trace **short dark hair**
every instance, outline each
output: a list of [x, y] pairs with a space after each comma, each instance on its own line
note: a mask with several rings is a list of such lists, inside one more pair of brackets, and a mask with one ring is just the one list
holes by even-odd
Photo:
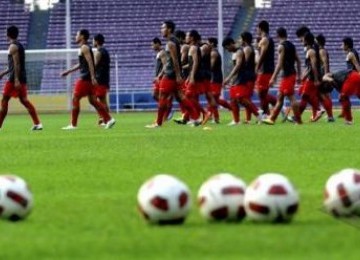
[[97, 34], [96, 36], [95, 34], [94, 40], [98, 42], [98, 43], [102, 45], [103, 43], [104, 45], [105, 40], [104, 36], [101, 34]]
[[177, 30], [176, 32], [175, 30], [175, 37], [180, 40], [184, 40], [186, 36], [185, 32], [181, 30]]
[[306, 26], [302, 26], [298, 28], [296, 32], [296, 34], [298, 38], [303, 37], [304, 37], [306, 33], [310, 33], [311, 32], [309, 28]]
[[190, 36], [196, 41], [200, 41], [201, 39], [201, 37], [197, 30], [190, 30], [189, 32], [189, 36]]
[[171, 20], [167, 20], [162, 23], [165, 24], [168, 29], [170, 29], [171, 33], [172, 33], [174, 32], [176, 27], [174, 22]]
[[19, 32], [18, 28], [15, 26], [11, 26], [7, 28], [7, 36], [13, 39], [17, 39]]
[[242, 33], [241, 36], [242, 40], [248, 44], [251, 45], [253, 37], [251, 33], [247, 31], [246, 31]]
[[88, 30], [86, 29], [81, 29], [79, 32], [79, 34], [83, 36], [85, 40], [88, 40], [90, 36], [90, 34]]
[[266, 33], [269, 33], [269, 24], [266, 20], [262, 20], [258, 25], [258, 28]]
[[153, 38], [152, 43], [156, 44], [160, 44], [161, 46], [161, 41], [158, 37], [154, 37], [156, 38]]
[[311, 33], [309, 32], [305, 34], [304, 37], [304, 43], [308, 45], [314, 45], [315, 39], [314, 40], [314, 35]]
[[316, 36], [316, 40], [319, 45], [321, 46], [325, 46], [326, 42], [326, 39], [323, 34], [318, 34], [320, 35]]
[[352, 49], [353, 47], [353, 39], [350, 37], [347, 37], [343, 38], [343, 42], [345, 46], [346, 45], [348, 48]]
[[286, 38], [288, 37], [287, 32], [287, 30], [285, 28], [281, 27], [277, 29], [277, 36], [281, 38]]
[[228, 37], [224, 38], [224, 39], [222, 43], [222, 46], [225, 47], [229, 46], [230, 45], [235, 43], [236, 42], [232, 39], [234, 38]]
[[209, 39], [208, 37], [208, 42], [214, 46], [215, 47], [219, 46], [218, 45], [218, 39], [214, 37], [210, 37]]

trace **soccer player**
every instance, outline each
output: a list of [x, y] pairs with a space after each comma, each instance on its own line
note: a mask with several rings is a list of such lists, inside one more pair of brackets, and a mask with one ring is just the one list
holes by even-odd
[[353, 70], [360, 72], [360, 67], [359, 62], [360, 62], [358, 53], [355, 48], [354, 50], [353, 43], [353, 39], [349, 37], [345, 37], [343, 40], [343, 42], [342, 47], [346, 54], [346, 64], [348, 69]]
[[163, 69], [163, 65], [166, 61], [166, 57], [165, 50], [162, 48], [160, 39], [156, 37], [152, 41], [151, 48], [155, 51], [156, 55], [155, 62], [155, 77], [153, 81], [153, 96], [154, 100], [159, 101], [159, 84], [164, 72]]
[[[253, 63], [255, 63], [255, 53], [248, 44], [250, 37], [250, 33], [246, 32], [242, 34], [242, 39], [247, 43], [244, 43], [243, 48], [237, 48], [235, 42], [232, 38], [228, 37], [223, 40], [223, 46], [227, 51], [231, 52], [236, 53], [236, 63], [229, 75], [226, 78], [223, 83], [225, 85], [231, 84], [230, 91], [230, 95], [233, 118], [233, 122], [230, 122], [229, 126], [237, 125], [240, 123], [239, 108], [239, 104], [247, 108], [260, 120], [258, 110], [249, 98], [249, 91], [250, 81], [254, 80], [249, 69], [251, 66], [251, 59], [254, 59]], [[253, 71], [255, 68], [253, 66]]]
[[269, 23], [263, 20], [258, 24], [257, 28], [257, 32], [260, 38], [258, 45], [259, 53], [259, 59], [256, 66], [257, 77], [256, 84], [256, 88], [259, 96], [260, 102], [260, 107], [263, 111], [264, 114], [269, 114], [269, 104], [275, 106], [276, 102], [276, 98], [268, 93], [270, 87], [269, 83], [271, 78], [274, 71], [274, 57], [275, 49], [273, 39], [269, 35]]
[[301, 100], [299, 106], [300, 114], [303, 113], [308, 103], [312, 106], [312, 110], [313, 114], [311, 118], [311, 122], [315, 122], [320, 119], [323, 113], [320, 110], [319, 105], [319, 101], [318, 97], [319, 95], [318, 88], [321, 84], [320, 80], [321, 80], [319, 72], [320, 70], [320, 63], [319, 52], [315, 49], [314, 45], [315, 41], [314, 37], [312, 33], [306, 33], [303, 39], [303, 43], [306, 50], [306, 55], [305, 62], [306, 68], [303, 74], [302, 79], [302, 85], [300, 89]]
[[345, 124], [349, 125], [353, 125], [353, 119], [351, 110], [351, 106], [350, 97], [355, 94], [360, 99], [360, 74], [352, 69], [348, 69], [346, 70], [341, 70], [334, 73], [328, 73], [323, 77], [323, 81], [331, 84], [335, 88], [339, 91], [340, 95], [339, 100], [342, 106], [342, 110], [344, 114]]
[[[298, 104], [295, 97], [295, 90], [296, 78], [300, 83], [301, 73], [301, 63], [296, 51], [294, 44], [287, 39], [287, 32], [285, 28], [277, 28], [277, 36], [279, 40], [278, 53], [278, 59], [275, 70], [270, 80], [269, 84], [272, 85], [276, 82], [277, 77], [281, 70], [283, 71], [283, 75], [279, 87], [278, 93], [277, 102], [274, 109], [269, 117], [263, 120], [264, 123], [272, 125], [274, 124], [282, 108], [284, 102], [285, 96], [290, 100], [291, 106], [294, 112], [294, 119], [296, 123], [301, 124], [301, 120], [300, 113], [298, 108]], [[297, 69], [295, 69], [295, 62], [297, 66]]]
[[[222, 64], [222, 58], [217, 48], [218, 44], [218, 42], [217, 38], [208, 38], [208, 44], [210, 48], [211, 52], [210, 54], [211, 56], [211, 77], [210, 90], [217, 104], [222, 106], [227, 109], [231, 111], [231, 107], [229, 103], [225, 100], [221, 98], [221, 93], [223, 85], [222, 86], [223, 81]], [[216, 107], [214, 111], [214, 120], [215, 124], [220, 122], [219, 113], [217, 107]]]
[[[109, 113], [109, 108], [107, 100], [107, 95], [109, 91], [110, 87], [109, 83], [110, 81], [110, 56], [107, 50], [104, 46], [105, 40], [104, 36], [101, 34], [97, 34], [93, 39], [93, 45], [97, 50], [94, 57], [95, 61], [95, 70], [96, 78], [98, 85], [95, 86], [95, 95], [98, 100], [105, 106], [107, 112]], [[100, 116], [98, 124], [104, 126], [105, 124], [104, 120]]]
[[[187, 99], [191, 101], [196, 108], [199, 114], [203, 111], [203, 110], [199, 102], [199, 94], [202, 94], [202, 81], [204, 80], [204, 76], [201, 65], [202, 63], [202, 58], [200, 46], [201, 37], [199, 33], [195, 30], [190, 30], [186, 35], [186, 43], [190, 46], [188, 54], [188, 58], [189, 64], [188, 63], [189, 75], [186, 81], [186, 87], [185, 94]], [[186, 112], [184, 118], [187, 122], [189, 119], [189, 114]]]
[[[326, 74], [330, 72], [330, 65], [329, 56], [328, 52], [325, 47], [326, 41], [325, 37], [321, 34], [319, 34], [315, 39], [317, 44], [319, 47], [320, 65], [321, 65], [319, 73], [320, 73], [320, 78], [321, 78]], [[326, 84], [321, 84], [319, 88], [319, 99], [323, 106], [327, 114], [328, 118], [327, 117], [328, 122], [334, 122], [335, 120], [333, 116], [332, 105], [332, 100], [330, 95], [331, 91], [330, 89], [326, 88]]]
[[15, 26], [11, 26], [7, 28], [7, 38], [9, 42], [8, 57], [8, 68], [0, 73], [0, 79], [5, 75], [9, 74], [3, 90], [3, 94], [1, 102], [0, 119], [0, 130], [7, 115], [8, 109], [8, 104], [11, 97], [18, 97], [21, 103], [28, 111], [31, 117], [33, 122], [33, 127], [30, 129], [34, 131], [43, 129], [43, 125], [41, 123], [39, 119], [35, 108], [32, 103], [28, 100], [27, 95], [27, 79], [25, 65], [25, 50], [22, 44], [17, 40], [19, 32], [18, 28]]
[[194, 120], [198, 120], [200, 115], [195, 108], [191, 102], [184, 97], [182, 93], [181, 88], [183, 81], [181, 73], [181, 65], [180, 44], [177, 38], [173, 35], [175, 28], [175, 24], [172, 20], [168, 20], [162, 23], [161, 30], [162, 36], [166, 38], [167, 40], [165, 51], [166, 53], [166, 63], [164, 69], [164, 75], [160, 82], [160, 89], [158, 110], [156, 123], [144, 126], [150, 128], [157, 128], [161, 126], [163, 122], [164, 115], [168, 108], [168, 100], [170, 96], [175, 96], [179, 103], [183, 111], [189, 111], [190, 117]]
[[78, 45], [80, 46], [79, 51], [79, 63], [69, 69], [62, 72], [60, 75], [64, 77], [71, 73], [75, 71], [80, 70], [80, 78], [76, 81], [73, 92], [71, 121], [71, 124], [61, 129], [66, 130], [72, 130], [77, 129], [78, 118], [80, 111], [80, 102], [81, 98], [87, 96], [90, 104], [96, 109], [98, 113], [104, 121], [105, 125], [105, 130], [113, 127], [115, 123], [115, 119], [110, 116], [105, 107], [102, 103], [98, 101], [95, 95], [95, 88], [98, 84], [96, 78], [94, 60], [94, 56], [91, 48], [88, 43], [90, 35], [88, 30], [82, 29], [77, 32], [75, 40]]

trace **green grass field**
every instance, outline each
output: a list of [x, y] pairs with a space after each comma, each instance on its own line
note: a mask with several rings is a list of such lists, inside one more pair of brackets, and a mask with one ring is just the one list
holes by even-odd
[[[243, 125], [236, 127], [229, 127], [224, 123], [230, 121], [229, 115], [225, 113], [222, 125], [212, 126], [212, 131], [167, 123], [162, 129], [145, 129], [144, 125], [153, 121], [154, 113], [132, 113], [116, 115], [117, 123], [114, 129], [104, 130], [95, 125], [96, 118], [95, 114], [81, 114], [79, 128], [76, 132], [59, 130], [69, 122], [69, 115], [43, 115], [42, 119], [45, 129], [40, 132], [30, 132], [31, 122], [27, 115], [10, 115], [6, 120], [3, 128], [0, 132], [0, 172], [16, 174], [26, 179], [31, 186], [35, 200], [34, 210], [27, 220], [15, 223], [0, 221], [0, 259], [316, 259], [359, 259], [360, 220], [351, 223], [335, 219], [322, 211], [323, 188], [328, 177], [333, 173], [345, 167], [360, 167], [360, 115], [356, 112], [355, 125], [346, 127], [341, 119], [330, 125], [323, 120], [315, 124], [307, 123], [301, 126], [279, 123], [274, 126], [258, 125]], [[267, 172], [278, 172], [287, 175], [297, 187], [301, 196], [300, 209], [293, 222], [287, 225], [255, 224], [247, 220], [237, 224], [208, 224], [200, 217], [195, 204], [197, 191], [203, 181], [218, 172], [229, 172], [239, 176], [248, 183], [258, 175]], [[169, 173], [177, 176], [188, 184], [192, 191], [193, 208], [184, 226], [159, 227], [146, 224], [137, 211], [136, 195], [139, 187], [146, 179], [158, 173]]]

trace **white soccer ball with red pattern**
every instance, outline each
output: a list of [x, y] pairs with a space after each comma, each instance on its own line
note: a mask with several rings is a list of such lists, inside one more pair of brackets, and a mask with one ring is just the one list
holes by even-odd
[[200, 213], [205, 219], [219, 221], [223, 220], [240, 221], [245, 217], [244, 202], [244, 196], [246, 188], [245, 182], [231, 174], [227, 173], [222, 173], [212, 177], [203, 183], [198, 192], [198, 202]]
[[260, 176], [252, 182], [252, 183], [247, 189], [245, 193], [245, 199], [244, 197], [246, 214], [250, 220], [266, 222], [287, 222], [291, 221], [298, 208], [299, 202], [299, 197], [298, 193], [290, 181], [283, 175], [275, 173], [267, 173]]
[[191, 198], [189, 189], [185, 183], [173, 176], [164, 174], [160, 174], [155, 176], [144, 183], [140, 188], [137, 196], [139, 209], [145, 219], [151, 223], [164, 224], [182, 224], [190, 211], [191, 203]]
[[33, 196], [26, 182], [22, 178], [12, 175], [0, 175], [0, 218], [7, 219], [13, 221], [17, 221], [23, 219], [27, 217], [31, 211], [33, 206]]
[[324, 204], [326, 211], [337, 217], [346, 216], [360, 215], [360, 170], [354, 169], [344, 169], [332, 175], [328, 180], [325, 187], [325, 193]]

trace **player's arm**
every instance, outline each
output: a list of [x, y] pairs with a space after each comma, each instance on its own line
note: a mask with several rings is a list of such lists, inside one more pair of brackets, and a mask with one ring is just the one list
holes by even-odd
[[186, 69], [190, 66], [188, 65], [190, 64], [186, 63], [189, 50], [189, 45], [183, 45], [181, 48], [181, 59], [182, 69]]
[[219, 55], [216, 51], [211, 51], [210, 60], [211, 71], [213, 71], [215, 67], [216, 61]]
[[327, 73], [323, 76], [322, 80], [326, 82], [333, 82], [334, 81], [333, 76], [333, 74], [331, 73]]
[[61, 74], [62, 77], [64, 77], [71, 73], [72, 73], [80, 69], [80, 65], [79, 63], [75, 65], [67, 70], [63, 71]]
[[170, 56], [172, 60], [176, 77], [176, 80], [178, 84], [181, 84], [181, 80], [182, 81], [180, 69], [178, 61], [178, 57], [177, 53], [176, 46], [173, 42], [168, 42], [167, 45], [168, 49], [170, 53]]
[[94, 57], [94, 66], [97, 67], [101, 59], [102, 55], [100, 51], [96, 51]]
[[269, 44], [269, 40], [265, 37], [263, 37], [259, 43], [259, 46], [260, 52], [258, 61], [256, 65], [256, 71], [257, 73], [263, 63], [265, 58], [265, 55], [268, 49]]
[[85, 60], [87, 61], [90, 74], [92, 83], [94, 86], [98, 85], [98, 84], [95, 77], [95, 69], [93, 60], [91, 55], [90, 48], [88, 46], [84, 45], [81, 47], [81, 51], [84, 56]]
[[157, 76], [155, 80], [157, 81], [161, 80], [159, 79], [162, 78], [165, 72], [166, 56], [166, 54], [164, 50], [160, 50], [159, 55], [159, 57], [163, 66], [162, 65], [162, 69]]
[[348, 55], [348, 59], [354, 66], [357, 71], [360, 72], [360, 66], [358, 61], [355, 56], [353, 52], [350, 52]]
[[296, 51], [295, 52], [295, 60], [296, 64], [297, 78], [298, 83], [300, 83], [301, 79], [301, 72], [302, 74], [301, 67], [301, 61]]
[[279, 45], [278, 50], [278, 60], [275, 69], [271, 78], [269, 82], [269, 85], [272, 86], [276, 81], [278, 75], [282, 69], [284, 65], [284, 61], [285, 55], [284, 47], [283, 45]]
[[328, 57], [327, 52], [325, 49], [321, 49], [319, 52], [320, 58], [324, 68], [324, 72], [325, 74], [330, 72], [329, 69], [329, 61]]
[[242, 50], [238, 50], [236, 54], [236, 60], [235, 65], [230, 73], [225, 79], [223, 83], [223, 85], [227, 85], [230, 81], [238, 72], [241, 66], [243, 61], [244, 61], [244, 54]]
[[191, 46], [189, 51], [189, 55], [190, 55], [193, 61], [193, 63], [192, 68], [190, 72], [189, 79], [190, 84], [194, 84], [195, 82], [195, 74], [199, 67], [199, 61], [200, 63], [197, 53], [197, 48], [195, 46]]
[[12, 57], [14, 65], [14, 84], [15, 88], [19, 88], [20, 86], [20, 79], [19, 81], [20, 75], [20, 70], [21, 72], [20, 64], [20, 60], [19, 55], [18, 48], [15, 44], [11, 44], [9, 50], [9, 52]]
[[308, 53], [310, 59], [311, 65], [311, 69], [313, 73], [314, 77], [314, 82], [317, 87], [320, 84], [319, 75], [319, 73], [317, 67], [317, 59], [315, 51], [311, 49]]
[[0, 79], [1, 79], [11, 71], [7, 68], [6, 70], [0, 72]]

